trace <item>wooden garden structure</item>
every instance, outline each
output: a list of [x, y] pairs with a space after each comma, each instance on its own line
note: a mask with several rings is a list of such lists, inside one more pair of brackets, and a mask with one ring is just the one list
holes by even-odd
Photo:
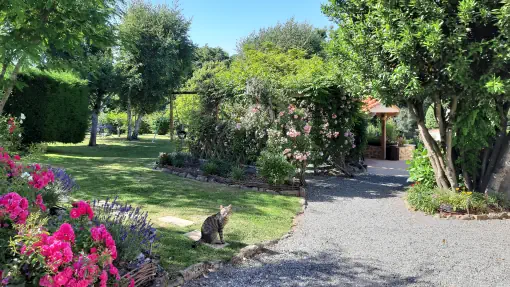
[[388, 107], [382, 104], [379, 100], [369, 97], [362, 101], [364, 102], [363, 109], [364, 111], [380, 118], [381, 120], [381, 135], [380, 139], [381, 147], [382, 159], [386, 159], [386, 151], [387, 151], [386, 147], [387, 137], [386, 126], [386, 122], [388, 118], [396, 116], [400, 113], [400, 109], [395, 105]]

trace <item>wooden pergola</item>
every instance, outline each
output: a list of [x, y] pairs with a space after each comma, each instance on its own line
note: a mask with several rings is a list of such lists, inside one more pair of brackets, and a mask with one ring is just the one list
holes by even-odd
[[386, 126], [386, 122], [388, 118], [396, 116], [400, 113], [400, 109], [395, 105], [388, 107], [382, 104], [379, 100], [369, 97], [362, 101], [364, 102], [363, 109], [364, 111], [373, 115], [374, 116], [378, 116], [381, 120], [381, 137], [380, 137], [383, 159], [386, 159], [386, 145], [387, 137]]

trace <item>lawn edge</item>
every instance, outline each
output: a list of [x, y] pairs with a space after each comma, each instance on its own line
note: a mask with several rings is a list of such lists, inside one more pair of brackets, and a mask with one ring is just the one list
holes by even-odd
[[294, 216], [290, 230], [283, 236], [277, 239], [266, 241], [256, 244], [249, 245], [239, 250], [240, 251], [229, 260], [224, 261], [220, 260], [210, 261], [205, 261], [194, 264], [178, 272], [179, 274], [176, 278], [169, 281], [165, 286], [172, 287], [180, 286], [187, 282], [198, 278], [205, 275], [210, 272], [215, 272], [229, 264], [232, 265], [237, 265], [258, 254], [265, 252], [267, 248], [276, 244], [282, 240], [290, 237], [295, 232], [296, 228], [303, 216], [307, 206], [307, 202], [305, 198], [300, 198], [300, 210]]

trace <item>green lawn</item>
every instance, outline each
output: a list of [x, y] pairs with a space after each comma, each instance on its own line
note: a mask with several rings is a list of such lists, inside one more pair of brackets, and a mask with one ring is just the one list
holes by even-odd
[[[129, 142], [114, 136], [105, 139], [99, 138], [97, 147], [88, 147], [85, 142], [76, 145], [62, 144], [53, 144], [49, 146], [47, 154], [43, 156], [41, 162], [65, 168], [77, 181], [81, 188], [71, 196], [76, 199], [104, 199], [108, 197], [118, 196], [121, 201], [141, 207], [148, 212], [159, 231], [160, 246], [156, 251], [160, 256], [162, 264], [172, 273], [199, 261], [230, 258], [236, 251], [247, 244], [278, 238], [290, 229], [293, 217], [299, 209], [299, 200], [295, 197], [286, 197], [235, 189], [219, 185], [189, 180], [151, 169], [160, 151], [172, 151], [173, 146], [169, 139], [162, 136], [158, 137], [155, 143], [151, 143], [152, 136], [142, 136], [140, 141]], [[208, 216], [217, 212], [220, 204], [226, 205], [233, 204], [234, 213], [225, 230], [225, 240], [232, 244], [223, 250], [214, 250], [206, 246], [192, 249], [190, 240], [183, 236], [184, 233], [200, 228], [202, 221]], [[157, 218], [170, 215], [196, 222], [191, 227], [181, 228], [158, 222]]]

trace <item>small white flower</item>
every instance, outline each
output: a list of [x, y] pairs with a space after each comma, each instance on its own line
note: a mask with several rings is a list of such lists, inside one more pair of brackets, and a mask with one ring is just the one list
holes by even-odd
[[20, 116], [21, 120], [27, 119], [26, 118], [26, 117], [22, 112]]
[[20, 132], [19, 137], [22, 137], [22, 134]]
[[28, 178], [28, 181], [32, 181], [33, 179], [32, 175], [31, 177], [30, 175]]
[[31, 176], [30, 175], [28, 172], [24, 172], [21, 176], [22, 178], [26, 178]]
[[24, 123], [23, 122], [23, 120], [20, 120], [20, 124]]

